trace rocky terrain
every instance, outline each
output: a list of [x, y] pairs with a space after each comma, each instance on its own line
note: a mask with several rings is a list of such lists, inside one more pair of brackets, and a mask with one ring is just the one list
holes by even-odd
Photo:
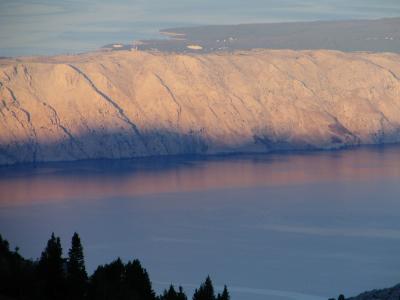
[[363, 144], [392, 143], [400, 141], [400, 55], [388, 53], [373, 53], [325, 51], [253, 50], [252, 51], [220, 52], [204, 54], [182, 54], [134, 51], [100, 52], [69, 56], [0, 59], [0, 164], [104, 158], [125, 158], [156, 155], [203, 154], [239, 152], [266, 152], [276, 150], [307, 149], [326, 149]]

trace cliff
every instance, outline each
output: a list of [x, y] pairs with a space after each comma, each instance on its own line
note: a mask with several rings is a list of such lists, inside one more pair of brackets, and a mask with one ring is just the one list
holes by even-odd
[[347, 53], [331, 51], [254, 50], [229, 53], [181, 54], [133, 51], [101, 52], [69, 56], [0, 59], [0, 164], [103, 158], [125, 158], [155, 155], [234, 152], [267, 152], [273, 150], [304, 149], [327, 149], [362, 144], [391, 143], [400, 141], [400, 54]]

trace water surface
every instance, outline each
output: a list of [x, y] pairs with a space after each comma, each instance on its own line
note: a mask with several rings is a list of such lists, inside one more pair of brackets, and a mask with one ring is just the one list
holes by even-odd
[[400, 146], [382, 147], [369, 147], [342, 151], [201, 158], [159, 158], [140, 160], [55, 163], [33, 167], [23, 166], [0, 169], [0, 232], [27, 257], [38, 258], [52, 231], [61, 236], [65, 254], [73, 232], [78, 231], [83, 239], [88, 268], [91, 273], [96, 265], [107, 262], [119, 256], [125, 260], [139, 258], [148, 270], [158, 292], [169, 283], [181, 283], [189, 294], [209, 273], [219, 287], [227, 283], [235, 300], [262, 299], [322, 299], [342, 293], [352, 295], [368, 289], [393, 285], [399, 281], [400, 263], [398, 256], [400, 249]]
[[134, 40], [143, 39], [160, 38], [158, 31], [163, 28], [216, 24], [229, 24], [298, 21], [364, 19], [373, 19], [400, 16], [400, 2], [396, 0], [250, 0], [244, 2], [240, 0], [120, 0], [107, 1], [103, 0], [18, 0], [0, 0], [0, 56], [33, 55], [44, 55], [64, 53], [74, 53], [98, 49], [104, 45], [116, 42], [128, 43]]

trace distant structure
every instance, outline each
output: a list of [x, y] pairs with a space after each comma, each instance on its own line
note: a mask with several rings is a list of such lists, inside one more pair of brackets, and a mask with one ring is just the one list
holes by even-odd
[[140, 46], [146, 44], [142, 41], [138, 40], [134, 40], [132, 43], [132, 46], [131, 51], [139, 50], [139, 48]]
[[163, 31], [160, 31], [160, 34], [168, 36], [170, 39], [179, 40], [185, 40], [186, 38], [185, 39], [186, 34], [184, 33], [179, 33]]
[[191, 44], [186, 46], [188, 49], [195, 50], [202, 50], [203, 48], [202, 46], [195, 44]]

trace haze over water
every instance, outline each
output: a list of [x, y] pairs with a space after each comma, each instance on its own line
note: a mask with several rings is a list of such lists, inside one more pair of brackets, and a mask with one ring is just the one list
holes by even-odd
[[400, 250], [399, 196], [400, 192], [400, 146], [362, 148], [351, 150], [326, 152], [219, 157], [205, 159], [187, 158], [150, 159], [146, 160], [61, 163], [46, 164], [38, 167], [16, 167], [0, 169], [0, 232], [27, 257], [38, 258], [52, 230], [61, 236], [65, 253], [73, 232], [78, 230], [83, 240], [89, 273], [99, 264], [108, 262], [120, 255], [124, 260], [139, 258], [147, 268], [158, 292], [170, 283], [182, 284], [189, 293], [210, 273], [217, 286], [227, 284], [235, 300], [256, 299], [324, 299], [342, 292], [350, 296], [369, 289], [389, 286], [398, 282], [400, 265], [398, 254]]
[[327, 20], [362, 19], [373, 19], [400, 16], [400, 5], [399, 0], [249, 0], [245, 2], [238, 0], [205, 0], [201, 1], [191, 0], [123, 0], [109, 1], [87, 0], [83, 1], [69, 0], [43, 0], [27, 1], [1, 0], [0, 5], [0, 56], [37, 55], [43, 55], [65, 53], [74, 53], [98, 49], [103, 45], [115, 42], [128, 43], [137, 39], [161, 38], [158, 32], [162, 28], [197, 25], [220, 24]]

